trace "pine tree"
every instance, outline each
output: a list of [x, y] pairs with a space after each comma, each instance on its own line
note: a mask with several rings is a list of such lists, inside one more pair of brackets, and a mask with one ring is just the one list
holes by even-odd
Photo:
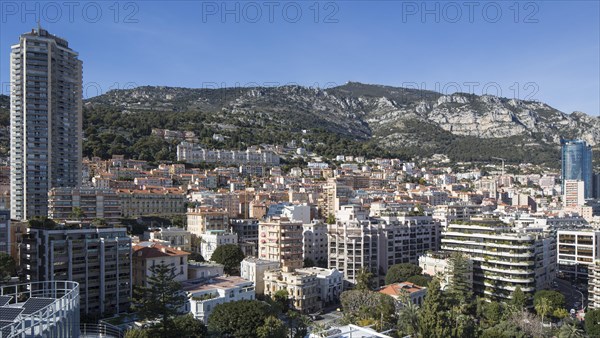
[[441, 338], [450, 337], [450, 324], [447, 315], [448, 308], [444, 296], [441, 292], [439, 282], [436, 277], [429, 283], [423, 305], [420, 312], [419, 321], [419, 332], [422, 337]]
[[449, 263], [452, 276], [448, 287], [448, 291], [451, 295], [451, 298], [456, 300], [461, 307], [467, 307], [471, 305], [473, 298], [473, 294], [469, 279], [468, 280], [469, 272], [469, 261], [462, 253], [456, 252], [450, 256]]
[[523, 310], [526, 308], [527, 302], [527, 297], [520, 287], [518, 285], [513, 292], [512, 295], [510, 303], [517, 311]]
[[143, 319], [152, 320], [160, 319], [160, 335], [166, 338], [169, 334], [169, 330], [172, 329], [173, 319], [179, 312], [180, 308], [184, 305], [185, 297], [181, 292], [180, 283], [175, 280], [176, 275], [175, 268], [164, 264], [159, 264], [150, 268], [151, 274], [148, 278], [147, 285], [134, 289], [134, 298], [132, 302], [133, 308]]

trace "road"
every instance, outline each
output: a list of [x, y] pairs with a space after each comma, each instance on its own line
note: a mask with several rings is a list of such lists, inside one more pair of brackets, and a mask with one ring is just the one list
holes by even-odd
[[584, 301], [579, 308], [575, 308], [574, 304], [577, 302], [582, 303], [582, 298], [581, 293], [577, 291], [576, 287], [568, 281], [556, 278], [555, 280], [558, 286], [558, 291], [562, 293], [565, 297], [565, 306], [567, 310], [575, 309], [578, 310], [586, 306], [587, 302], [587, 292], [584, 292]]

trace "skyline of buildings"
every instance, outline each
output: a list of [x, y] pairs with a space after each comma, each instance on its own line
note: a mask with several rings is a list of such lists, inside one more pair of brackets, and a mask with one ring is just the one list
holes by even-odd
[[[297, 159], [298, 151], [268, 146], [264, 149], [230, 150], [206, 150], [198, 144], [182, 141], [177, 147], [178, 163], [150, 163], [118, 156], [106, 161], [97, 158], [81, 159], [82, 123], [81, 89], [82, 63], [66, 41], [40, 29], [21, 35], [20, 45], [14, 45], [11, 56], [11, 122], [10, 211], [0, 210], [0, 250], [15, 257], [26, 282], [59, 281], [76, 283], [78, 308], [82, 315], [105, 316], [129, 311], [134, 286], [147, 286], [154, 265], [163, 264], [172, 267], [186, 300], [180, 310], [206, 323], [216, 305], [234, 301], [255, 299], [257, 293], [272, 296], [285, 289], [293, 309], [312, 314], [338, 302], [342, 291], [356, 287], [363, 271], [373, 274], [373, 290], [399, 297], [399, 287], [408, 289], [414, 303], [422, 304], [427, 287], [401, 283], [386, 285], [384, 276], [396, 264], [435, 264], [426, 271], [443, 271], [445, 285], [452, 282], [446, 263], [437, 259], [457, 251], [469, 257], [469, 280], [476, 295], [493, 300], [508, 301], [518, 285], [528, 297], [551, 286], [556, 276], [578, 283], [589, 283], [590, 302], [595, 301], [600, 247], [600, 201], [596, 201], [591, 147], [579, 139], [563, 142], [561, 184], [557, 184], [558, 172], [508, 174], [494, 166], [483, 176], [481, 168], [424, 159], [417, 162], [338, 155], [339, 167], [313, 159], [310, 166], [281, 169], [282, 159]], [[241, 277], [224, 275], [224, 265], [191, 261], [198, 254], [210, 261], [215, 250], [224, 245], [237, 246], [246, 258], [239, 265]], [[188, 164], [217, 164], [215, 169], [199, 169]]]

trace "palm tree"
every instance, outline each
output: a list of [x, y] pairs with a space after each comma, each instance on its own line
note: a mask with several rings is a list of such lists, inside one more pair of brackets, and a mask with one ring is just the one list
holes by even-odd
[[405, 328], [411, 336], [416, 337], [418, 336], [419, 326], [419, 307], [408, 299], [408, 302], [403, 302], [403, 306], [400, 310], [398, 314], [398, 324], [401, 328]]
[[545, 298], [540, 298], [535, 307], [536, 312], [541, 316], [542, 322], [542, 328], [544, 324], [544, 317], [549, 313], [551, 309], [551, 305], [548, 299], [544, 297]]
[[558, 334], [558, 338], [581, 338], [585, 337], [585, 333], [584, 332], [577, 323], [571, 320], [566, 322], [565, 322], [560, 329]]

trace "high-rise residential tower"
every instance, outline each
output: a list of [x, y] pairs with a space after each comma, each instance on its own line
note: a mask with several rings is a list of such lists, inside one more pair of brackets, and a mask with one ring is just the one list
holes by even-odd
[[563, 141], [562, 148], [562, 185], [564, 190], [564, 184], [566, 180], [578, 180], [584, 182], [584, 198], [592, 198], [593, 191], [592, 180], [593, 175], [592, 168], [592, 149], [585, 141], [579, 140], [570, 140], [568, 141]]
[[78, 53], [69, 48], [67, 41], [39, 28], [22, 35], [18, 44], [12, 46], [10, 72], [11, 79], [10, 148], [11, 172], [11, 218], [21, 220], [30, 219], [35, 216], [48, 216], [48, 191], [54, 187], [77, 187], [81, 181], [82, 137], [82, 63], [78, 58]]

